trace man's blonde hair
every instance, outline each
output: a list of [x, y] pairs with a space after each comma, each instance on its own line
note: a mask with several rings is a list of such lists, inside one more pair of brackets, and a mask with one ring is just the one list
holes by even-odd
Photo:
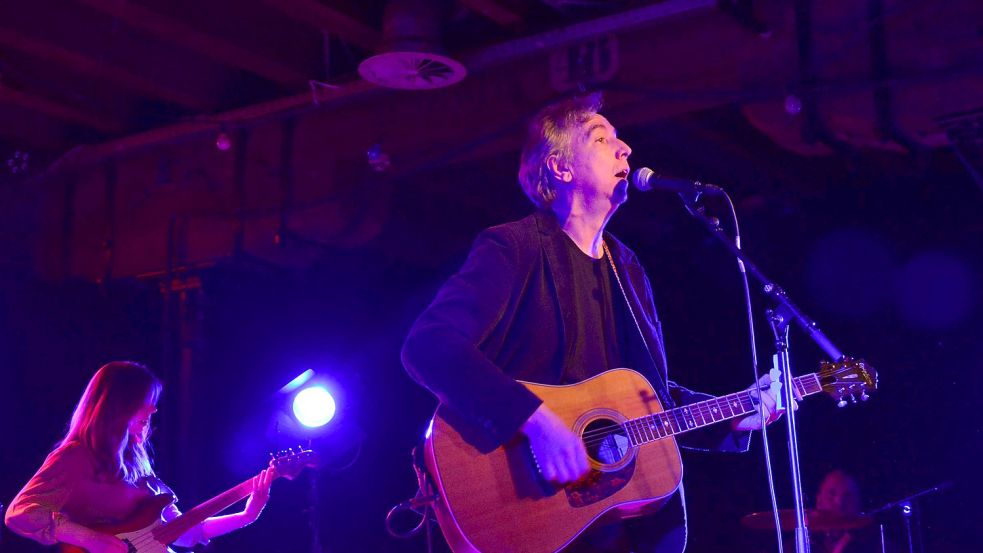
[[526, 143], [521, 153], [518, 177], [523, 190], [532, 202], [540, 209], [547, 208], [556, 197], [556, 185], [546, 165], [547, 158], [554, 154], [564, 158], [569, 158], [574, 131], [598, 113], [602, 105], [602, 97], [600, 93], [592, 93], [588, 95], [574, 97], [551, 104], [541, 109], [533, 118], [529, 125]]

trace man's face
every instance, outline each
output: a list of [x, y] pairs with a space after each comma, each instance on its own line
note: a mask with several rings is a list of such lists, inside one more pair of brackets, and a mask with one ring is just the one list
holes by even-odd
[[630, 168], [627, 160], [632, 151], [626, 143], [617, 138], [616, 130], [604, 116], [596, 114], [578, 128], [572, 132], [569, 165], [572, 183], [575, 189], [580, 190], [588, 201], [607, 199], [614, 205], [619, 205], [627, 199], [627, 179]]
[[824, 479], [816, 499], [816, 509], [825, 510], [847, 515], [859, 514], [860, 510], [860, 501], [859, 492], [856, 485], [852, 479], [838, 472], [833, 472]]

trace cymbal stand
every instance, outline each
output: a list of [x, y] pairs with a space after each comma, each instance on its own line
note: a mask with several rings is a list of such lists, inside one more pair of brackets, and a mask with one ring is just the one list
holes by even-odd
[[[915, 527], [920, 519], [920, 514], [917, 510], [917, 504], [915, 500], [923, 496], [942, 491], [951, 486], [952, 482], [944, 482], [893, 502], [888, 503], [869, 513], [873, 515], [897, 508], [903, 520], [907, 539], [909, 553], [915, 553], [915, 551], [923, 551], [923, 547], [921, 543], [921, 532], [915, 532]], [[916, 549], [916, 534], [918, 539], [918, 545]]]

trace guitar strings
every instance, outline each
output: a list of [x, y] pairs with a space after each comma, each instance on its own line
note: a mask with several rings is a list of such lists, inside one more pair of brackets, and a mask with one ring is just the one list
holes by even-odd
[[[745, 410], [745, 401], [750, 401], [753, 407], [755, 399], [748, 390], [711, 399], [667, 411], [629, 420], [624, 423], [588, 431], [581, 435], [582, 440], [586, 446], [600, 446], [613, 435], [620, 435], [632, 440], [632, 431], [641, 436], [646, 443], [749, 413], [755, 409]], [[793, 382], [797, 389], [804, 396], [808, 394], [808, 384], [799, 377]], [[724, 407], [731, 412], [731, 416], [724, 413]], [[697, 423], [696, 414], [702, 419], [702, 423]], [[714, 418], [717, 413], [724, 416], [720, 419]], [[661, 425], [654, 422], [661, 418]], [[628, 428], [633, 422], [637, 426]], [[678, 428], [673, 428], [673, 420]]]
[[[754, 410], [745, 410], [745, 401], [751, 401], [753, 408], [754, 398], [747, 390], [737, 393], [692, 404], [679, 408], [629, 420], [616, 427], [627, 433], [629, 423], [637, 423], [641, 425], [637, 430], [642, 432], [650, 431], [656, 434], [660, 433], [648, 422], [644, 422], [645, 418], [653, 419], [662, 418], [662, 428], [668, 429], [673, 434], [743, 415], [749, 413]], [[606, 436], [612, 432], [610, 427], [585, 432], [582, 436], [586, 438], [597, 436]], [[702, 423], [698, 423], [694, 426], [689, 424], [689, 419], [696, 421], [696, 414], [702, 419]], [[671, 428], [672, 420], [681, 428], [677, 431]], [[807, 392], [804, 385], [796, 380], [797, 387], [803, 388], [802, 392]], [[732, 414], [727, 416], [724, 411], [725, 406]], [[717, 413], [724, 416], [719, 419], [715, 418]], [[693, 411], [685, 414], [684, 410]]]
[[[592, 447], [597, 446], [601, 448], [608, 447], [612, 452], [617, 451], [617, 445], [610, 443], [609, 438], [619, 435], [629, 439], [629, 447], [662, 439], [677, 434], [747, 414], [752, 412], [755, 399], [748, 390], [708, 400], [626, 421], [624, 423], [583, 432], [581, 436], [584, 445]], [[793, 382], [797, 390], [804, 396], [809, 394], [809, 385], [799, 377]], [[643, 438], [642, 442], [631, 444], [633, 433]], [[745, 401], [749, 401], [753, 404], [751, 410], [745, 410]], [[725, 414], [724, 407], [731, 412], [730, 416]], [[696, 414], [703, 420], [697, 424]], [[717, 413], [723, 416], [719, 419], [714, 418]], [[814, 375], [809, 375], [815, 378], [818, 385], [818, 378]], [[654, 422], [661, 419], [661, 425]], [[678, 428], [673, 428], [673, 420]], [[636, 425], [629, 429], [630, 424]]]
[[[695, 405], [696, 409], [690, 406], [689, 409], [696, 412], [703, 421], [695, 426], [689, 424], [688, 419], [697, 420], [693, 414], [688, 415], [674, 410], [629, 420], [619, 425], [612, 427], [607, 427], [583, 432], [582, 437], [587, 438], [601, 435], [605, 436], [617, 430], [627, 433], [628, 429], [627, 424], [634, 423], [640, 426], [636, 430], [641, 431], [649, 430], [654, 433], [659, 434], [652, 423], [643, 419], [649, 418], [652, 422], [661, 417], [663, 423], [657, 426], [670, 429], [673, 420], [680, 427], [680, 431], [670, 430], [671, 434], [709, 424], [708, 419], [715, 423], [745, 413], [739, 413], [729, 416], [725, 415], [720, 419], [715, 419], [712, 410], [706, 405]], [[731, 412], [737, 412], [732, 407]], [[744, 402], [740, 401], [742, 407]]]
[[[692, 414], [687, 414], [677, 410], [672, 410], [644, 417], [629, 420], [622, 424], [610, 427], [606, 427], [585, 432], [581, 436], [585, 444], [589, 446], [595, 446], [602, 443], [614, 434], [622, 435], [631, 439], [628, 424], [633, 423], [637, 425], [633, 430], [644, 438], [644, 442], [653, 441], [707, 425], [707, 418], [716, 423], [745, 413], [738, 413], [737, 409], [727, 406], [733, 413], [718, 420], [713, 418], [713, 412], [708, 402], [699, 402], [686, 408], [697, 413], [703, 420], [702, 424], [696, 424], [696, 417]], [[744, 400], [754, 401], [748, 392], [742, 392], [733, 395], [742, 410], [744, 407]], [[663, 435], [652, 422], [643, 422], [647, 418], [654, 420], [662, 418], [661, 428], [669, 433]], [[680, 429], [672, 428], [672, 419]], [[652, 439], [647, 438], [648, 433], [652, 434]], [[719, 400], [724, 398], [716, 398], [719, 407]], [[689, 419], [693, 421], [693, 425], [689, 424]]]
[[[657, 434], [659, 433], [649, 424], [641, 421], [646, 418], [663, 418], [663, 428], [670, 429], [670, 433], [678, 433], [701, 426], [721, 421], [752, 412], [747, 410], [739, 413], [734, 407], [735, 403], [743, 410], [745, 401], [754, 402], [754, 398], [748, 390], [699, 402], [682, 407], [627, 421], [617, 427], [627, 433], [627, 423], [638, 422], [644, 426], [638, 429], [643, 431], [647, 428]], [[799, 381], [806, 377], [798, 377], [794, 382], [798, 392], [804, 396], [808, 394], [808, 384], [804, 381]], [[599, 436], [607, 436], [612, 431], [609, 427], [590, 431], [584, 433], [582, 437]], [[699, 415], [704, 421], [696, 426], [690, 426], [687, 421], [687, 416], [695, 421], [694, 415], [681, 412], [685, 409], [692, 411]], [[680, 429], [678, 432], [671, 429], [671, 420], [675, 420]], [[726, 415], [723, 409], [725, 405], [729, 411], [733, 411], [731, 415]], [[719, 419], [715, 418], [715, 412], [725, 416]], [[711, 422], [707, 422], [708, 418]]]
[[[700, 402], [679, 408], [629, 420], [621, 424], [588, 431], [580, 435], [586, 446], [596, 446], [603, 443], [613, 435], [621, 435], [631, 440], [631, 431], [633, 430], [644, 438], [643, 444], [707, 425], [750, 413], [753, 409], [744, 412], [745, 400], [754, 403], [754, 397], [747, 391], [737, 393]], [[681, 409], [687, 409], [699, 415], [704, 422], [690, 426], [689, 419], [696, 421], [696, 417], [691, 413], [684, 413]], [[794, 383], [803, 395], [808, 393], [807, 384], [796, 379]], [[732, 415], [726, 415], [721, 404], [722, 399]], [[716, 411], [724, 416], [720, 419], [715, 418]], [[652, 423], [658, 419], [662, 419], [662, 425]], [[631, 429], [627, 426], [635, 422], [636, 427]], [[680, 429], [672, 428], [672, 420]], [[668, 432], [663, 436], [658, 428]], [[646, 434], [652, 434], [651, 440]], [[714, 408], [710, 403], [717, 403]]]

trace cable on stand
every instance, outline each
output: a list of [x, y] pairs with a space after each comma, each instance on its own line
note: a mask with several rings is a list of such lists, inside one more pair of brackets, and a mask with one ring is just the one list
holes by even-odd
[[[776, 307], [766, 312], [774, 333], [778, 364], [782, 380], [782, 401], [785, 406], [794, 406], [794, 390], [792, 386], [792, 377], [788, 331], [789, 323], [794, 322], [836, 363], [847, 358], [818, 327], [816, 323], [805, 315], [791, 300], [782, 288], [772, 281], [749, 259], [735, 242], [726, 236], [717, 219], [706, 214], [704, 207], [698, 204], [700, 192], [723, 194], [723, 190], [714, 185], [697, 182], [690, 183], [690, 190], [679, 193], [688, 213], [702, 223], [713, 237], [727, 248], [762, 286], [763, 292], [775, 302]], [[786, 408], [786, 418], [793, 497], [796, 516], [796, 552], [807, 553], [810, 548], [801, 478], [798, 446], [799, 442], [794, 409]], [[679, 182], [661, 181], [674, 186], [680, 186]], [[865, 392], [859, 399], [868, 399]], [[856, 398], [851, 395], [851, 400], [856, 403]], [[844, 406], [846, 402], [842, 400], [839, 405]]]
[[[427, 549], [428, 553], [433, 553], [433, 541], [432, 528], [435, 518], [433, 507], [434, 503], [441, 500], [432, 483], [424, 461], [423, 460], [422, 443], [412, 450], [413, 467], [419, 486], [415, 496], [392, 507], [387, 514], [385, 521], [386, 530], [389, 535], [398, 539], [408, 539], [425, 530]], [[396, 525], [396, 515], [405, 512], [412, 512], [420, 517], [419, 522], [407, 530], [399, 530]]]

